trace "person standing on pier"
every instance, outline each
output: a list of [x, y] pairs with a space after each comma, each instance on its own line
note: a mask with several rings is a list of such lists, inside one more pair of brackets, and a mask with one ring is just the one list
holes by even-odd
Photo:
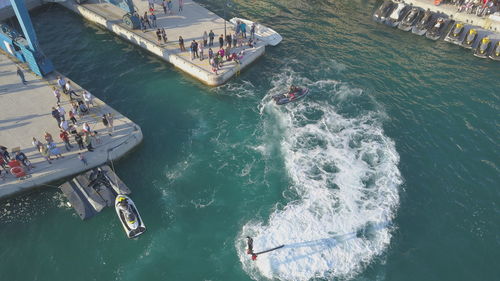
[[208, 51], [209, 60], [213, 59], [213, 51], [210, 47]]
[[50, 156], [50, 153], [48, 149], [45, 145], [41, 145], [39, 148], [39, 151], [43, 158], [47, 160], [49, 164], [51, 164], [53, 163], [49, 160], [52, 160]]
[[220, 49], [223, 48], [224, 42], [224, 38], [222, 33], [219, 38], [219, 41]]
[[184, 0], [180, 0], [178, 2], [179, 6], [179, 10], [178, 10], [180, 14], [183, 10], [183, 4]]
[[70, 143], [69, 134], [66, 132], [68, 131], [60, 130], [60, 139], [64, 142], [66, 150], [69, 151], [72, 147], [72, 145]]
[[109, 126], [108, 131], [110, 136], [111, 136], [114, 130], [114, 124], [113, 126], [114, 120], [114, 118], [112, 114], [111, 113], [107, 113], [106, 117], [107, 117], [108, 122]]
[[167, 3], [168, 11], [169, 15], [172, 15], [173, 13], [173, 4], [171, 0], [168, 0]]
[[55, 156], [57, 161], [60, 158], [64, 158], [64, 156], [62, 156], [62, 154], [60, 150], [55, 142], [51, 142], [47, 143], [47, 148], [50, 149], [50, 154]]
[[63, 122], [65, 119], [65, 113], [66, 113], [63, 107], [59, 104], [57, 106], [58, 113], [59, 112], [60, 118]]
[[163, 0], [161, 5], [162, 5], [163, 10], [165, 15], [167, 15], [167, 7], [168, 9], [167, 1], [165, 0]]
[[64, 93], [66, 93], [66, 83], [65, 79], [60, 76], [58, 76], [58, 78], [57, 83], [63, 92]]
[[68, 115], [70, 118], [70, 119], [73, 124], [77, 124], [77, 120], [76, 120], [75, 116], [77, 113], [77, 106], [76, 108], [73, 106], [68, 113]]
[[151, 24], [148, 17], [147, 12], [147, 10], [144, 14], [143, 18], [145, 23], [150, 27], [148, 28], [151, 28]]
[[60, 124], [60, 128], [65, 131], [68, 131], [69, 129], [69, 124], [67, 120], [62, 120]]
[[156, 32], [158, 44], [161, 44], [162, 36], [162, 31], [158, 28]]
[[235, 32], [232, 36], [232, 42], [233, 40], [232, 44], [233, 43], [232, 45], [235, 49], [237, 46], [237, 35]]
[[87, 161], [83, 154], [82, 153], [78, 153], [78, 157], [82, 163], [86, 166], [88, 165]]
[[186, 51], [186, 49], [184, 45], [184, 41], [182, 37], [183, 36], [179, 36], [179, 44], [180, 50], [181, 52]]
[[37, 149], [38, 151], [40, 148], [43, 144], [38, 140], [34, 137], [32, 139], [32, 143], [33, 147]]
[[156, 17], [154, 13], [152, 12], [151, 11], [149, 18], [150, 16], [151, 26], [154, 28], [158, 27], [157, 26], [156, 21]]
[[202, 37], [203, 41], [203, 46], [207, 46], [208, 35], [206, 31], [205, 30]]
[[88, 109], [89, 109], [91, 104], [93, 108], [94, 106], [93, 101], [93, 97], [91, 93], [85, 90], [84, 89], [83, 98], [85, 103]]
[[252, 23], [251, 30], [250, 29], [251, 36], [251, 38], [254, 42], [255, 40], [255, 30], [256, 26], [255, 23]]
[[85, 133], [83, 136], [83, 143], [89, 152], [93, 152], [94, 148], [93, 149], [91, 140], [90, 135], [89, 133]]
[[27, 81], [26, 82], [25, 77], [23, 72], [18, 66], [17, 69], [17, 74], [20, 78], [22, 83], [25, 85], [26, 85]]
[[229, 34], [227, 34], [225, 38], [226, 46], [230, 46], [232, 41], [231, 39], [231, 35]]
[[200, 44], [199, 47], [200, 60], [201, 62], [204, 58], [204, 44]]
[[243, 22], [241, 22], [241, 31], [243, 35], [243, 38], [247, 39], [246, 38], [246, 24]]
[[193, 42], [193, 51], [196, 58], [199, 58], [198, 48], [198, 44], [194, 39]]
[[53, 87], [53, 93], [57, 100], [57, 103], [60, 103], [60, 95], [61, 97], [60, 93], [59, 89], [58, 89], [55, 87]]
[[61, 119], [59, 111], [54, 107], [52, 107], [52, 110], [51, 114], [54, 119], [56, 119], [56, 121], [59, 128], [61, 120]]
[[213, 43], [215, 35], [213, 31], [211, 30], [210, 29], [209, 36], [209, 45], [208, 45], [209, 47], [213, 46]]
[[86, 149], [85, 148], [85, 147], [83, 143], [83, 140], [80, 133], [76, 133], [74, 137], [75, 141], [78, 145], [80, 150]]
[[162, 39], [163, 37], [164, 44], [167, 44], [167, 40], [168, 41], [166, 32], [164, 28], [162, 28], [161, 33]]

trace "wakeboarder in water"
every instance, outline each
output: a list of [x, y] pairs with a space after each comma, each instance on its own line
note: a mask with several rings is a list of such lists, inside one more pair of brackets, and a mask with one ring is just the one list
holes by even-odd
[[253, 251], [253, 239], [251, 237], [247, 236], [246, 239], [247, 237], [247, 254], [248, 254], [252, 256], [252, 260], [256, 260], [257, 256]]
[[253, 248], [253, 240], [251, 237], [247, 236], [247, 254], [251, 255], [252, 259], [252, 260], [256, 260], [258, 255], [261, 254], [270, 252], [284, 247], [286, 245], [281, 245], [273, 248], [256, 253], [254, 253]]

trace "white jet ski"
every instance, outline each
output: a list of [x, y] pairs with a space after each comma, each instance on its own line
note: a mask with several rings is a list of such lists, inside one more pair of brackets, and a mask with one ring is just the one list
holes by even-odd
[[122, 194], [118, 194], [115, 200], [115, 209], [117, 214], [128, 237], [129, 238], [134, 238], [140, 235], [146, 231], [145, 225], [140, 216], [134, 203], [128, 196]]

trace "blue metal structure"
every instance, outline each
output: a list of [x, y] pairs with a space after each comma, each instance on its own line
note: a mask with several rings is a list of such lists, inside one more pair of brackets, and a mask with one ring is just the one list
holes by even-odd
[[131, 0], [103, 0], [109, 3], [118, 7], [127, 12], [128, 13], [123, 16], [123, 21], [125, 25], [132, 29], [139, 29], [140, 27], [140, 21], [139, 16], [134, 7], [133, 1]]
[[54, 70], [53, 66], [50, 60], [42, 53], [38, 43], [34, 29], [26, 7], [23, 0], [10, 0], [11, 4], [13, 8], [19, 23], [25, 36], [22, 36], [14, 30], [5, 25], [1, 25], [0, 38], [0, 47], [7, 52], [21, 61], [27, 63], [33, 72], [40, 76], [43, 76], [50, 73]]

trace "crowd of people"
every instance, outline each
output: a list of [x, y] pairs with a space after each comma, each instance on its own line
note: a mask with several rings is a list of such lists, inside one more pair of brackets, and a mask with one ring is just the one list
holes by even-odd
[[[52, 87], [52, 92], [56, 100], [55, 105], [51, 111], [51, 115], [54, 119], [59, 132], [59, 140], [64, 146], [67, 153], [75, 148], [79, 150], [78, 155], [79, 160], [85, 165], [89, 165], [82, 150], [90, 152], [94, 151], [94, 146], [99, 145], [101, 141], [99, 132], [86, 121], [84, 117], [90, 113], [92, 108], [95, 108], [92, 94], [85, 90], [78, 94], [74, 89], [71, 82], [60, 76], [57, 76], [57, 86]], [[26, 174], [34, 168], [25, 153], [20, 150], [15, 151], [13, 158], [7, 147], [0, 145], [0, 178], [4, 180], [7, 174], [13, 174], [12, 169], [19, 166], [23, 168], [23, 174]], [[32, 145], [34, 149], [40, 153], [41, 157], [51, 164], [53, 160], [64, 158], [64, 154], [58, 144], [55, 137], [46, 130], [42, 138], [32, 137]], [[105, 128], [106, 133], [112, 136], [114, 129], [114, 119], [112, 113], [106, 113], [101, 116], [101, 121]], [[65, 109], [61, 102], [62, 95], [69, 98], [69, 108]]]
[[471, 14], [475, 14], [478, 16], [487, 16], [496, 12], [500, 11], [500, 0], [447, 0], [440, 2], [442, 3], [451, 4], [457, 6], [457, 12], [463, 12]]
[[[213, 72], [217, 74], [224, 62], [233, 61], [240, 63], [244, 53], [243, 51], [235, 52], [234, 48], [243, 46], [254, 47], [256, 43], [255, 30], [255, 24], [249, 27], [243, 22], [238, 21], [233, 33], [225, 35], [221, 34], [218, 38], [218, 50], [216, 50], [214, 41], [216, 36], [212, 29], [210, 32], [205, 31], [200, 40], [192, 40], [189, 46], [189, 51], [191, 60], [199, 59], [201, 61], [208, 59]], [[141, 29], [144, 33], [149, 29], [155, 30], [157, 40], [159, 44], [167, 44], [168, 39], [165, 28], [159, 28], [156, 22], [155, 7], [155, 0], [148, 0], [148, 11], [144, 12], [143, 16], [139, 16], [141, 24]], [[165, 15], [173, 15], [173, 0], [161, 0], [161, 6]], [[183, 36], [179, 36], [178, 42], [180, 52], [184, 52], [188, 51], [185, 44]], [[183, 0], [178, 0], [179, 13], [183, 12]], [[247, 38], [247, 31], [249, 31], [249, 35]]]
[[[238, 21], [235, 28], [235, 32], [232, 34], [230, 33], [225, 35], [221, 34], [218, 38], [218, 45], [219, 49], [215, 52], [213, 50], [214, 46], [215, 34], [212, 29], [208, 34], [205, 30], [200, 41], [192, 40], [192, 41], [189, 47], [189, 51], [191, 56], [191, 60], [198, 59], [201, 61], [205, 59], [205, 49], [208, 48], [207, 55], [208, 55], [209, 63], [214, 73], [218, 74], [218, 70], [222, 67], [224, 62], [234, 61], [239, 64], [243, 56], [243, 51], [236, 52], [234, 49], [238, 47], [248, 46], [249, 47], [254, 47], [256, 43], [255, 40], [255, 24], [252, 25], [250, 29], [250, 34], [247, 38], [247, 27], [245, 23]], [[179, 48], [181, 52], [187, 51], [185, 46], [183, 37], [179, 35]]]

